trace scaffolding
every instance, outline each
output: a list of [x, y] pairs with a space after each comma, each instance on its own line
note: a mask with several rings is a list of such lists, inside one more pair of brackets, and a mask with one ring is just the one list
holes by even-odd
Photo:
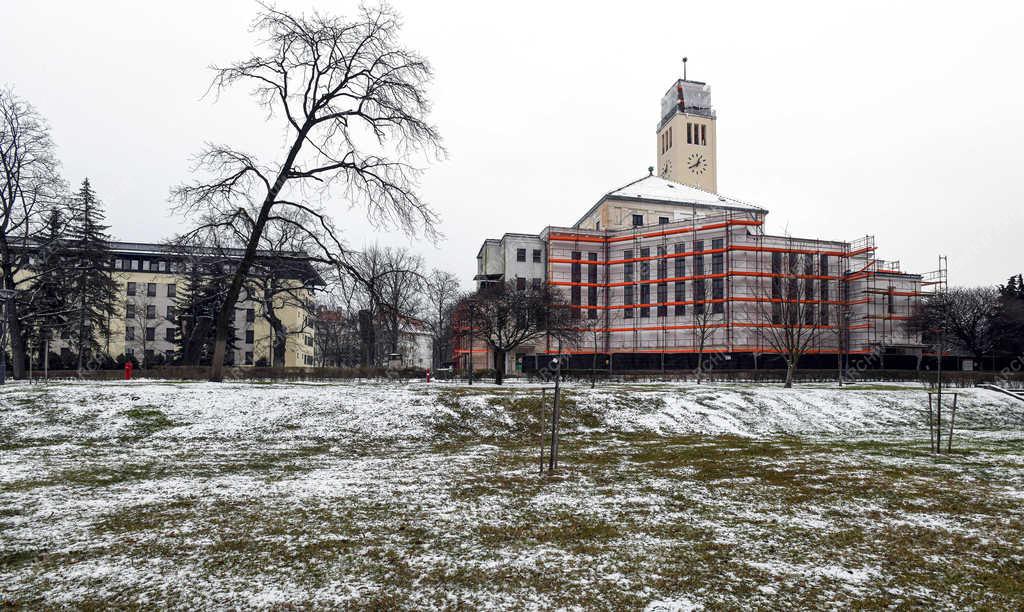
[[[824, 355], [867, 354], [880, 349], [917, 350], [924, 348], [919, 337], [908, 331], [905, 322], [912, 316], [931, 281], [920, 275], [903, 273], [898, 262], [877, 259], [874, 236], [866, 236], [850, 242], [765, 235], [763, 214], [751, 211], [724, 211], [622, 230], [585, 230], [578, 228], [548, 227], [543, 236], [547, 246], [547, 283], [562, 290], [581, 321], [596, 321], [585, 314], [598, 309], [599, 330], [566, 352], [582, 354], [628, 354], [661, 353], [664, 368], [664, 355], [699, 352], [701, 332], [708, 331], [707, 353], [750, 353], [758, 356], [775, 352], [764, 337], [766, 328], [781, 325], [767, 320], [773, 304], [795, 299], [778, 295], [783, 277], [800, 279], [803, 289], [796, 299], [814, 305], [803, 324], [819, 330], [806, 354]], [[696, 312], [702, 307], [714, 310], [709, 322], [699, 321]], [[580, 270], [596, 265], [599, 273], [582, 278]], [[594, 288], [598, 299], [586, 299]], [[591, 330], [593, 323], [580, 328]]]

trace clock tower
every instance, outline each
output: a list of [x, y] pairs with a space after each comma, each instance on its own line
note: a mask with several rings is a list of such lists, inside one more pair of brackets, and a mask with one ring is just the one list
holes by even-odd
[[716, 119], [716, 115], [711, 105], [710, 87], [706, 83], [684, 79], [677, 80], [661, 99], [661, 117], [657, 130], [657, 173], [664, 178], [711, 192], [717, 192]]

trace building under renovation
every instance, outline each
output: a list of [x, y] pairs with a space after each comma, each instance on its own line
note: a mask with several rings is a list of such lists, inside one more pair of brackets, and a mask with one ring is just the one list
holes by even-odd
[[[679, 79], [664, 96], [657, 132], [657, 176], [651, 168], [648, 175], [604, 195], [571, 226], [549, 226], [536, 235], [512, 233], [485, 241], [477, 255], [477, 284], [513, 282], [522, 290], [544, 283], [562, 289], [580, 327], [574, 346], [559, 346], [550, 337], [520, 348], [505, 363], [506, 370], [534, 369], [552, 354], [571, 354], [573, 367], [621, 370], [651, 370], [696, 367], [698, 354], [713, 356], [717, 368], [780, 367], [780, 354], [799, 348], [804, 366], [836, 367], [837, 359], [868, 355], [872, 367], [918, 367], [926, 348], [906, 324], [924, 294], [944, 282], [944, 271], [925, 275], [902, 272], [898, 262], [879, 259], [873, 237], [831, 241], [769, 234], [765, 229], [766, 208], [717, 194], [715, 113], [710, 103], [710, 88], [704, 83]], [[482, 342], [463, 332], [455, 355], [457, 367], [494, 367]]]

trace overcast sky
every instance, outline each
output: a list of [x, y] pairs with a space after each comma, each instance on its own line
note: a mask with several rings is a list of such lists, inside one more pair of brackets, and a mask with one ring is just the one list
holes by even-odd
[[[445, 239], [437, 245], [411, 242], [431, 265], [453, 270], [469, 286], [480, 241], [509, 231], [534, 233], [549, 225], [570, 225], [604, 193], [642, 176], [654, 161], [660, 96], [681, 73], [680, 57], [689, 55], [689, 77], [709, 82], [718, 116], [719, 191], [769, 208], [768, 232], [847, 240], [874, 233], [881, 258], [899, 260], [907, 271], [934, 270], [939, 253], [947, 254], [953, 284], [997, 283], [1024, 269], [1019, 248], [1024, 220], [1021, 169], [1024, 156], [1023, 3], [860, 2], [856, 3], [704, 2], [549, 2], [395, 2], [405, 22], [403, 41], [431, 60], [436, 76], [429, 89], [449, 158], [428, 168], [420, 189], [441, 217]], [[107, 206], [113, 236], [125, 240], [154, 241], [171, 235], [182, 223], [167, 212], [168, 188], [189, 178], [190, 158], [206, 140], [271, 151], [282, 136], [242, 90], [217, 102], [202, 97], [211, 76], [207, 66], [248, 56], [255, 42], [247, 27], [257, 7], [248, 0], [158, 3], [3, 0], [0, 9], [5, 39], [0, 44], [0, 84], [10, 85], [49, 118], [67, 179], [76, 185], [87, 175]], [[373, 233], [361, 213], [339, 200], [332, 207], [350, 245], [411, 243], [406, 237]], [[280, 8], [352, 13], [354, 2], [280, 1]]]

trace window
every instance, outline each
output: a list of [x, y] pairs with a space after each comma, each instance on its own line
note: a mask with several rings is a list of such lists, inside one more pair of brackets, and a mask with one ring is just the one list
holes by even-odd
[[532, 249], [532, 261], [535, 263], [542, 263], [542, 253], [540, 249]]
[[305, 365], [312, 366], [314, 362], [312, 356], [307, 354], [303, 356], [303, 361]]
[[634, 268], [633, 255], [633, 250], [625, 250], [623, 253], [624, 264], [623, 265], [623, 278], [624, 282], [633, 282]]
[[246, 322], [254, 322], [255, 320], [255, 310], [252, 308], [250, 308], [246, 310]]
[[[814, 300], [814, 288], [815, 284], [811, 278], [805, 278], [804, 281], [805, 299], [810, 300]], [[809, 277], [814, 275], [813, 260], [813, 254], [805, 254], [804, 270], [804, 274]]]
[[175, 332], [174, 328], [165, 328], [165, 340], [172, 343], [175, 339]]
[[[596, 252], [589, 253], [587, 258], [590, 263], [588, 265], [588, 282], [591, 286], [588, 286], [588, 306], [597, 306], [597, 289], [596, 284], [598, 280], [598, 274], [597, 263], [598, 255]], [[590, 308], [588, 311], [588, 319], [597, 319], [597, 308]]]
[[131, 263], [132, 263], [131, 269], [137, 271], [141, 270], [141, 261], [137, 259], [133, 259]]
[[640, 256], [641, 260], [640, 265], [640, 280], [650, 280], [650, 248], [642, 248], [640, 251]]
[[[623, 288], [623, 306], [632, 306], [634, 302], [634, 289], [632, 285], [628, 285]], [[633, 318], [633, 307], [628, 307], [624, 309], [624, 318]]]
[[156, 319], [156, 305], [152, 304], [148, 304], [150, 305], [146, 305], [146, 319]]
[[516, 289], [523, 292], [526, 288], [526, 277], [516, 277]]
[[781, 323], [781, 305], [777, 300], [782, 299], [782, 280], [781, 276], [782, 268], [782, 253], [774, 252], [771, 257], [772, 285], [771, 295], [772, 299], [772, 311], [771, 322], [776, 325]]
[[676, 282], [674, 289], [674, 301], [679, 303], [675, 304], [674, 311], [675, 316], [680, 316], [685, 315], [685, 304], [681, 303], [685, 301], [685, 282]]
[[155, 341], [156, 333], [156, 327], [145, 327], [145, 337], [146, 341]]
[[716, 314], [720, 314], [724, 312], [724, 279], [720, 278], [716, 278], [712, 280], [712, 300], [715, 300], [712, 306], [712, 312]]
[[635, 227], [643, 226], [644, 222], [643, 215], [641, 214], [632, 214], [632, 225]]
[[658, 220], [659, 225], [661, 225], [668, 224], [670, 220], [669, 221], [669, 217], [659, 217]]
[[125, 341], [134, 341], [135, 337], [135, 328], [132, 326], [127, 326], [125, 330]]
[[517, 262], [526, 262], [526, 248], [518, 248], [516, 252], [516, 256]]
[[[829, 282], [827, 278], [822, 278], [819, 282], [819, 298], [821, 301], [819, 316], [820, 325], [829, 325], [829, 306], [828, 302], [830, 298], [830, 293]], [[828, 275], [829, 266], [828, 255], [820, 255], [820, 266], [819, 273], [822, 277]]]
[[[582, 256], [582, 252], [574, 251], [570, 253], [573, 261], [571, 265], [571, 283], [581, 283], [582, 279], [582, 269], [579, 261]], [[571, 306], [579, 306], [582, 302], [582, 291], [579, 284], [575, 284], [570, 288]], [[580, 308], [571, 308], [571, 318], [576, 319], [580, 318]]]
[[172, 298], [176, 297], [176, 284], [172, 283], [168, 283], [166, 287], [167, 287], [167, 296]]
[[135, 296], [137, 291], [137, 286], [135, 282], [127, 282], [127, 296]]
[[166, 319], [173, 321], [175, 318], [175, 313], [174, 306], [170, 305], [166, 307]]
[[167, 262], [162, 260], [158, 262], [158, 271], [162, 272], [166, 272], [167, 270]]
[[244, 355], [244, 364], [247, 365], [253, 365], [253, 361], [254, 353], [250, 351], [251, 352], [245, 352]]
[[130, 320], [135, 318], [136, 314], [136, 305], [133, 303], [128, 303], [126, 306], [126, 318]]
[[157, 283], [147, 283], [147, 297], [155, 297], [157, 293]]
[[674, 275], [677, 279], [685, 276], [685, 259], [681, 256], [685, 251], [685, 243], [676, 243], [675, 250], [676, 257], [674, 259]]
[[687, 143], [689, 144], [693, 144], [693, 140], [692, 133], [693, 124], [691, 123], [687, 123]]
[[650, 316], [650, 284], [644, 284], [640, 286], [640, 301], [641, 305], [639, 309], [639, 315], [642, 319]]
[[536, 291], [542, 290], [542, 278], [531, 278], [531, 288]]
[[[724, 253], [712, 253], [712, 274], [724, 274]], [[714, 239], [712, 242], [712, 250], [720, 250], [724, 248], [724, 239]]]
[[657, 302], [658, 300], [657, 313], [657, 317], [666, 317], [668, 313], [668, 308], [666, 303], [668, 300], [668, 283], [659, 283], [657, 286]]
[[667, 278], [668, 267], [667, 250], [666, 246], [662, 245], [657, 247], [658, 260], [657, 261], [657, 279], [663, 279]]
[[706, 125], [700, 125], [700, 144], [702, 145], [706, 145]]
[[245, 343], [248, 344], [253, 344], [254, 342], [254, 330], [245, 330]]

